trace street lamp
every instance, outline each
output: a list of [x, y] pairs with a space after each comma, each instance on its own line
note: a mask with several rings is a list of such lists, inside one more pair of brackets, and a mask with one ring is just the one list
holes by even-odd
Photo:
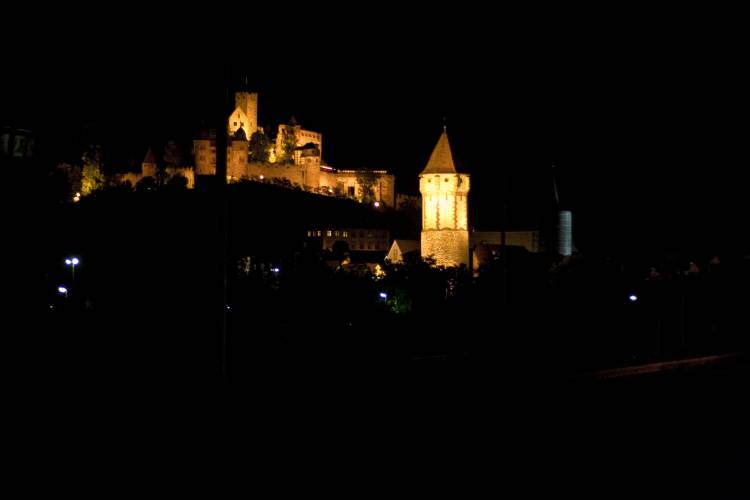
[[72, 257], [72, 258], [65, 259], [65, 263], [67, 266], [71, 266], [72, 274], [72, 281], [71, 286], [74, 286], [75, 276], [75, 266], [79, 264], [80, 260], [76, 257]]
[[65, 295], [66, 299], [68, 296], [68, 292], [67, 288], [63, 286], [59, 286], [58, 289], [57, 289], [60, 294]]

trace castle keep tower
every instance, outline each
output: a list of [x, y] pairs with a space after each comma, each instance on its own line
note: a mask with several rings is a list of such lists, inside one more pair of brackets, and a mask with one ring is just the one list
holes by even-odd
[[258, 108], [258, 93], [235, 92], [235, 109], [229, 118], [228, 127], [229, 136], [234, 136], [237, 130], [241, 128], [245, 131], [245, 137], [249, 140], [258, 128], [257, 112]]
[[446, 130], [444, 130], [425, 168], [420, 175], [420, 190], [422, 197], [422, 216], [421, 253], [422, 257], [435, 257], [436, 265], [449, 266], [469, 265], [468, 198], [468, 194], [470, 186], [468, 174], [461, 174], [456, 171]]

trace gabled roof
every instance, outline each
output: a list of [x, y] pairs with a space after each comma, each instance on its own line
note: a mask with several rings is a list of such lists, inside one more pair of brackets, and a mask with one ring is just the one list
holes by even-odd
[[411, 240], [397, 239], [393, 241], [387, 256], [390, 260], [395, 263], [403, 262], [403, 258], [407, 253], [420, 251], [420, 240]]
[[419, 240], [413, 240], [397, 239], [393, 241], [395, 246], [396, 245], [402, 254], [404, 254], [412, 251], [416, 251], [420, 250], [421, 245]]
[[453, 174], [457, 173], [454, 162], [446, 130], [444, 130], [439, 139], [435, 147], [425, 168], [420, 174], [441, 174], [445, 173], [449, 174]]

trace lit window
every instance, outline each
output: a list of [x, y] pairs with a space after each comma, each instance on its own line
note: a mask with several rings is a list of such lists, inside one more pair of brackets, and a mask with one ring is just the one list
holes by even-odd
[[339, 231], [335, 231], [335, 237], [339, 237], [340, 236], [340, 232]]
[[330, 230], [329, 229], [326, 233], [327, 237], [331, 237], [332, 235], [332, 231]]
[[322, 234], [320, 230], [317, 231], [317, 235], [319, 238]]
[[343, 231], [343, 236], [344, 238], [348, 238], [348, 231]]
[[307, 236], [310, 237], [312, 236], [312, 231], [307, 230], [309, 231], [307, 231]]

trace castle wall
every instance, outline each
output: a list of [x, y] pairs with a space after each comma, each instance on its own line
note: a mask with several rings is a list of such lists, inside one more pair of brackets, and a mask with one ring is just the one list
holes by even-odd
[[330, 194], [342, 194], [341, 186], [338, 185], [338, 178], [336, 173], [325, 169], [321, 169], [319, 175], [319, 187], [328, 189]]
[[249, 144], [247, 141], [241, 140], [233, 140], [228, 147], [227, 175], [230, 180], [237, 180], [247, 176]]
[[194, 188], [195, 182], [195, 172], [193, 168], [189, 167], [169, 167], [165, 169], [167, 174], [170, 178], [179, 175], [186, 178], [187, 182], [187, 188], [190, 189]]
[[421, 253], [422, 257], [435, 257], [436, 265], [443, 266], [458, 266], [462, 264], [469, 266], [469, 234], [467, 230], [427, 230], [421, 232]]
[[246, 178], [257, 180], [261, 179], [272, 182], [274, 178], [281, 179], [288, 179], [290, 183], [294, 184], [305, 185], [305, 180], [304, 167], [292, 164], [276, 164], [254, 163], [247, 164], [246, 174]]
[[194, 144], [195, 172], [198, 175], [215, 175], [216, 158], [215, 142], [209, 139], [195, 139]]
[[[379, 171], [375, 171], [375, 180], [373, 184], [373, 188], [375, 200], [391, 207], [395, 207], [395, 176]], [[340, 171], [336, 173], [336, 183], [339, 187], [343, 195], [352, 195], [359, 199], [363, 196], [363, 189], [357, 179], [357, 172], [352, 170]]]
[[[137, 183], [145, 177], [155, 177], [155, 168], [151, 168], [152, 164], [142, 164], [142, 173], [130, 172], [117, 175], [117, 180], [121, 183], [129, 182], [134, 188]], [[167, 167], [165, 171], [168, 180], [169, 179], [177, 175], [187, 178], [187, 188], [190, 189], [194, 188], [195, 184], [195, 170], [191, 167]]]

